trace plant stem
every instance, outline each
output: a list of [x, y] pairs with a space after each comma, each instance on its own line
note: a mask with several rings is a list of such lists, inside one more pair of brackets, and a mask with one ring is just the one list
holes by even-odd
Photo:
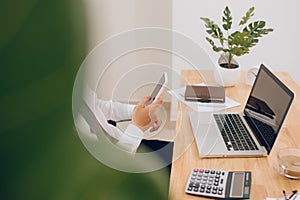
[[229, 52], [228, 57], [228, 68], [231, 68], [231, 63], [233, 58], [233, 54]]
[[[233, 55], [229, 50], [228, 55], [228, 68], [231, 68], [231, 64], [233, 56]], [[229, 42], [229, 31], [227, 31], [227, 45], [229, 48], [230, 50], [232, 48]]]

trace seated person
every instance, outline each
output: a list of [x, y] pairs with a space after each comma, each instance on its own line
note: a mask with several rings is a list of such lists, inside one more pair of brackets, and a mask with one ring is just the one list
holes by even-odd
[[[161, 120], [158, 114], [163, 102], [162, 96], [151, 104], [146, 106], [146, 104], [151, 98], [150, 96], [145, 98], [140, 102], [136, 105], [126, 104], [118, 102], [110, 101], [105, 101], [97, 98], [96, 93], [91, 90], [87, 90], [84, 96], [84, 101], [97, 119], [97, 120], [106, 133], [107, 137], [120, 148], [131, 153], [135, 153], [140, 145], [145, 131], [150, 128], [150, 131], [154, 131], [158, 129], [161, 124]], [[116, 122], [131, 119], [131, 122], [128, 126], [124, 132], [110, 123], [107, 121], [112, 120]], [[90, 126], [91, 132], [95, 132], [94, 131]]]

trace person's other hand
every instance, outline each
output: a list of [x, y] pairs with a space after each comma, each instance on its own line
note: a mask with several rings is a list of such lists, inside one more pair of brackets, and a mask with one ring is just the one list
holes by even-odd
[[161, 121], [159, 117], [159, 110], [163, 102], [163, 100], [161, 96], [154, 102], [146, 107], [146, 103], [151, 99], [150, 95], [149, 97], [145, 97], [136, 107], [133, 113], [132, 119], [132, 123], [138, 127], [143, 131], [147, 130], [148, 128], [152, 126], [151, 130], [149, 131], [154, 131], [158, 129], [161, 124]]

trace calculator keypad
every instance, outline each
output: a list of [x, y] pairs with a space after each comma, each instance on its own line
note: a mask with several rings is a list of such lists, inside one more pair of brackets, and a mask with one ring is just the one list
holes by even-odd
[[189, 178], [187, 182], [186, 191], [186, 193], [205, 196], [219, 198], [224, 198], [225, 196], [225, 189], [228, 172], [224, 171], [208, 169], [198, 168], [194, 168], [190, 174]]

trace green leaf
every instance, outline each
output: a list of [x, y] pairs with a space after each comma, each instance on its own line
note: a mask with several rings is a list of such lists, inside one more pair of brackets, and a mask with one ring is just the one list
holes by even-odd
[[253, 39], [250, 33], [248, 32], [239, 32], [237, 31], [235, 32], [229, 36], [229, 43], [230, 45], [234, 45], [236, 46], [249, 48], [252, 44], [253, 43]]
[[223, 33], [217, 24], [216, 24], [211, 20], [209, 18], [205, 18], [201, 17], [200, 19], [204, 21], [205, 23], [206, 31], [211, 37], [215, 39], [219, 39], [221, 44], [223, 45], [224, 38], [223, 37]]
[[249, 53], [249, 48], [243, 47], [233, 47], [230, 51], [233, 55], [240, 56], [241, 56], [245, 54]]
[[223, 23], [224, 21], [223, 26], [224, 30], [226, 30], [226, 31], [230, 29], [231, 29], [232, 23], [232, 18], [231, 13], [227, 5], [226, 8], [225, 8], [223, 13], [224, 15], [222, 19]]
[[258, 38], [264, 36], [262, 35], [267, 35], [269, 33], [273, 31], [273, 29], [269, 28], [264, 28], [266, 24], [265, 21], [256, 21], [252, 23], [251, 23], [242, 30], [245, 32], [249, 32], [252, 38]]
[[254, 16], [254, 12], [255, 8], [253, 7], [251, 7], [246, 13], [246, 14], [243, 18], [242, 16], [242, 20], [239, 22], [239, 26], [241, 26], [247, 23], [249, 19], [253, 16]]
[[259, 21], [257, 25], [258, 29], [264, 28], [266, 24], [265, 21]]
[[206, 37], [206, 39], [210, 44], [211, 45], [213, 50], [217, 52], [219, 52], [223, 50], [223, 48], [221, 47], [217, 47], [213, 41], [214, 40], [209, 39], [211, 38]]
[[271, 28], [268, 29], [262, 29], [261, 32], [262, 34], [266, 35], [274, 30]]

